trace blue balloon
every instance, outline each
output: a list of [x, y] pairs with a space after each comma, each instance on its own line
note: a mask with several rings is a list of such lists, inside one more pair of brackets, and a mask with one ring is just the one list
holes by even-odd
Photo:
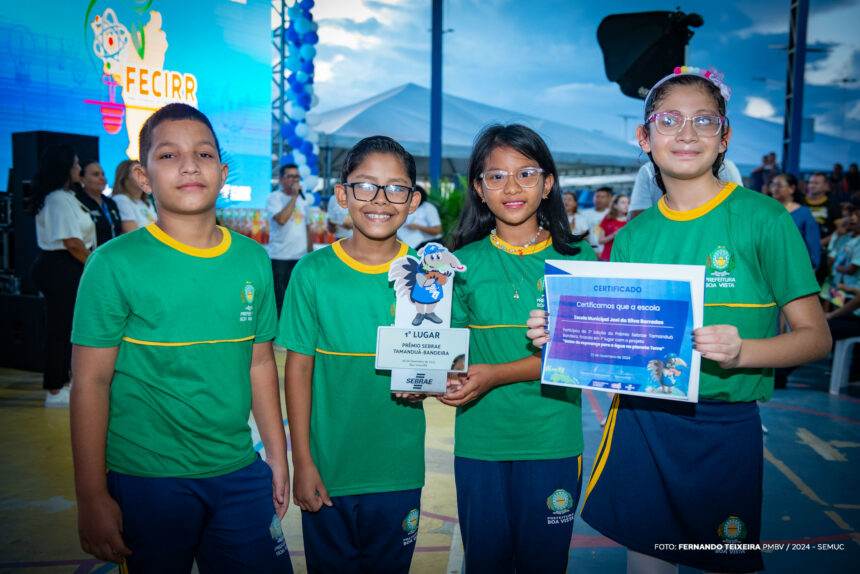
[[287, 140], [290, 147], [294, 149], [301, 149], [302, 144], [304, 143], [302, 139], [294, 135]]
[[312, 192], [311, 194], [314, 199], [313, 204], [313, 206], [317, 206], [320, 204], [321, 200], [321, 195], [317, 192]]
[[282, 156], [279, 163], [281, 167], [282, 166], [289, 164], [295, 164], [295, 160], [292, 154], [287, 154], [283, 156]]
[[312, 31], [307, 33], [302, 36], [301, 41], [306, 44], [310, 44], [313, 45], [318, 43], [319, 39], [318, 34], [314, 31]]
[[297, 96], [297, 104], [303, 108], [308, 109], [310, 105], [311, 98], [308, 94], [303, 92]]
[[296, 31], [292, 25], [285, 31], [285, 38], [289, 43], [297, 44], [301, 43], [302, 36]]
[[314, 163], [310, 165], [311, 173], [313, 175], [318, 176], [319, 174], [319, 170], [318, 165], [315, 161]]
[[302, 10], [306, 12], [310, 12], [310, 11], [314, 6], [315, 5], [314, 0], [301, 0], [298, 4], [301, 8]]
[[309, 44], [303, 44], [299, 50], [301, 55], [304, 60], [313, 60], [316, 54], [316, 50], [314, 46]]
[[300, 56], [298, 52], [294, 52], [289, 55], [284, 61], [284, 67], [288, 70], [295, 72], [301, 68], [302, 62]]
[[297, 80], [303, 84], [307, 82], [309, 78], [308, 74], [302, 71], [297, 71], [296, 76]]
[[315, 67], [312, 61], [303, 61], [301, 65], [301, 70], [307, 74], [311, 76], [314, 72]]
[[297, 33], [304, 35], [312, 30], [311, 22], [306, 18], [302, 17], [296, 20], [294, 26]]
[[[309, 156], [313, 151], [313, 144], [308, 141], [302, 141], [299, 148], [303, 155], [306, 155], [307, 163], [309, 164], [313, 163], [310, 160]], [[294, 145], [290, 147], [295, 147]]]
[[287, 9], [287, 14], [290, 20], [295, 20], [302, 17], [302, 10], [299, 4], [295, 4], [295, 5]]
[[308, 165], [312, 167], [313, 169], [313, 166], [318, 164], [319, 159], [317, 155], [313, 153], [313, 144], [311, 147], [311, 152], [306, 156]]
[[295, 127], [289, 122], [286, 123], [281, 126], [281, 134], [283, 138], [287, 140], [295, 134]]

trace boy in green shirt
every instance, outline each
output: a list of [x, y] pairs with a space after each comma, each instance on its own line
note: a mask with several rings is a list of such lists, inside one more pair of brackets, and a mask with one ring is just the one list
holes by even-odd
[[[221, 162], [218, 141], [206, 116], [188, 105], [171, 103], [150, 116], [140, 133], [141, 164], [134, 174], [145, 191], [154, 195], [158, 212], [157, 222], [118, 238], [88, 260], [77, 299], [72, 337], [74, 385], [71, 400], [72, 441], [82, 549], [100, 559], [126, 563], [129, 572], [189, 572], [196, 558], [200, 572], [293, 572], [280, 522], [288, 507], [289, 475], [272, 343], [276, 327], [271, 268], [266, 253], [258, 244], [215, 224], [215, 203], [228, 171]], [[254, 451], [247, 419], [252, 410], [268, 455], [264, 464]]]
[[416, 169], [413, 157], [391, 138], [377, 136], [363, 139], [347, 155], [342, 168], [342, 182], [335, 189], [340, 206], [348, 208], [354, 227], [352, 236], [302, 258], [294, 270], [285, 298], [277, 343], [289, 349], [285, 369], [286, 401], [291, 434], [295, 502], [302, 510], [304, 545], [309, 572], [357, 573], [408, 572], [417, 538], [421, 489], [424, 483], [424, 414], [422, 404], [391, 395], [389, 371], [375, 371], [374, 360], [377, 327], [394, 323], [395, 291], [387, 278], [392, 261], [407, 254], [407, 246], [396, 239], [396, 231], [417, 207], [420, 197], [414, 190]]

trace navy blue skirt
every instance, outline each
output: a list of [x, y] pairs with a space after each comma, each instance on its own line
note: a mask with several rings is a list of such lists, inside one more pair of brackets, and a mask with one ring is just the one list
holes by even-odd
[[610, 539], [638, 552], [703, 570], [730, 572], [749, 572], [763, 569], [760, 545], [763, 456], [761, 424], [757, 402], [733, 403], [703, 399], [697, 404], [691, 404], [622, 395], [615, 395], [586, 492], [581, 515], [586, 522]]

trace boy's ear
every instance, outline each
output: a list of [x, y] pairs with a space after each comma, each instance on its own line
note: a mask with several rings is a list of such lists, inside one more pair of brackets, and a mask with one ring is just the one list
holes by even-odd
[[421, 200], [421, 195], [417, 191], [413, 191], [409, 206], [408, 213], [411, 214], [415, 211], [420, 204]]
[[227, 176], [228, 178], [229, 169], [227, 164], [226, 163], [222, 163], [220, 167], [221, 173], [221, 180], [219, 190], [223, 187], [226, 182]]
[[341, 184], [335, 184], [334, 191], [338, 205], [343, 208], [347, 210], [347, 195], [346, 188]]
[[141, 165], [143, 164], [137, 163], [133, 169], [133, 176], [143, 191], [148, 194], [152, 195], [152, 190], [146, 169], [146, 168]]
[[636, 131], [636, 138], [639, 144], [641, 149], [646, 153], [651, 153], [651, 146], [646, 127], [643, 125], [638, 125]]

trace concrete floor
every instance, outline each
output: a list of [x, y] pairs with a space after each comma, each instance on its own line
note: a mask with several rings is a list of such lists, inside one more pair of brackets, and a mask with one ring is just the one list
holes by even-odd
[[[788, 390], [778, 391], [772, 401], [761, 406], [762, 418], [769, 431], [765, 438], [763, 541], [811, 545], [765, 554], [766, 571], [778, 573], [811, 572], [842, 573], [857, 572], [860, 561], [860, 404], [860, 386], [851, 386], [838, 397], [827, 395], [828, 365], [821, 363], [795, 371]], [[35, 574], [117, 572], [116, 566], [90, 558], [80, 550], [76, 530], [76, 516], [67, 409], [44, 409], [40, 375], [0, 368], [0, 458], [3, 462], [0, 484], [0, 572]], [[418, 542], [411, 572], [456, 574], [462, 571], [462, 548], [459, 537], [453, 475], [453, 410], [431, 399], [425, 404], [428, 422], [426, 444], [427, 469]], [[569, 571], [579, 574], [625, 572], [625, 551], [577, 519], [571, 546]], [[583, 399], [584, 453], [584, 484], [588, 477], [601, 434], [599, 423], [608, 409], [609, 399], [605, 394], [587, 392]], [[305, 572], [299, 511], [292, 505], [283, 522], [296, 573]], [[278, 353], [278, 363], [283, 364], [283, 353]], [[831, 544], [827, 549], [819, 549], [819, 544]]]

